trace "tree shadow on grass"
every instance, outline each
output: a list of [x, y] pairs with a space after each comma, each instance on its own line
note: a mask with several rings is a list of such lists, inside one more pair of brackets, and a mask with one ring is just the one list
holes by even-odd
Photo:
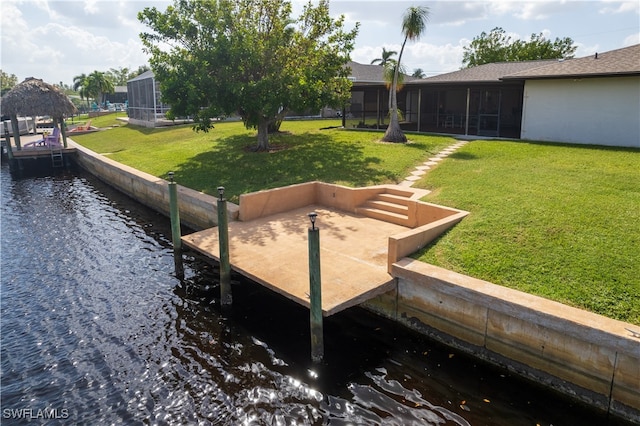
[[365, 157], [363, 147], [357, 143], [336, 142], [330, 136], [313, 133], [303, 134], [283, 134], [273, 135], [270, 139], [270, 145], [279, 148], [271, 152], [252, 152], [250, 148], [255, 145], [255, 138], [243, 135], [232, 136], [220, 139], [211, 150], [194, 156], [177, 168], [176, 179], [180, 184], [217, 196], [217, 186], [224, 186], [228, 200], [237, 202], [239, 194], [317, 180], [332, 183], [339, 183], [358, 187], [392, 181], [398, 179], [393, 173], [380, 167], [381, 159], [374, 157]]
[[471, 160], [479, 158], [474, 154], [466, 152], [454, 152], [448, 156], [450, 158], [464, 160]]
[[168, 131], [174, 130], [177, 128], [193, 127], [192, 124], [179, 124], [171, 125], [160, 127], [149, 127], [127, 123], [125, 126], [120, 126], [121, 127], [127, 127], [127, 128], [138, 132], [142, 134], [147, 135], [161, 133]]

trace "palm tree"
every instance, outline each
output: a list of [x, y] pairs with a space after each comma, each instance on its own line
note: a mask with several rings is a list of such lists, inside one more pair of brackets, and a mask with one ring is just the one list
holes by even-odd
[[425, 77], [425, 75], [424, 71], [420, 68], [416, 68], [413, 72], [412, 77], [420, 78], [421, 79]]
[[383, 46], [382, 51], [382, 57], [380, 58], [375, 59], [371, 61], [371, 65], [373, 65], [377, 63], [382, 66], [386, 66], [389, 62], [395, 62], [395, 60], [391, 58], [392, 56], [397, 54], [397, 52], [395, 51], [388, 51]]
[[87, 83], [87, 91], [98, 103], [102, 103], [102, 97], [104, 93], [113, 93], [115, 89], [113, 84], [106, 74], [98, 71], [94, 71], [86, 77]]
[[81, 98], [87, 100], [87, 106], [89, 106], [89, 101], [90, 95], [88, 91], [88, 84], [89, 82], [86, 74], [83, 73], [73, 78], [73, 90], [78, 92]]
[[389, 125], [382, 140], [389, 142], [406, 142], [407, 139], [399, 125], [397, 105], [397, 88], [398, 78], [401, 60], [407, 40], [415, 40], [419, 38], [426, 29], [426, 25], [429, 15], [429, 8], [422, 6], [411, 6], [405, 13], [403, 17], [402, 27], [402, 31], [405, 36], [398, 59], [398, 65], [395, 69], [393, 82], [390, 92], [390, 112], [391, 116]]

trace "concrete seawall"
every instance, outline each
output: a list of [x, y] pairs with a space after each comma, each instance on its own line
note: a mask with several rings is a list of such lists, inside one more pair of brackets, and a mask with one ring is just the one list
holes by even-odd
[[408, 258], [404, 258], [393, 264], [392, 273], [397, 279], [396, 290], [371, 300], [365, 304], [368, 309], [492, 363], [506, 367], [511, 371], [622, 417], [640, 422], [640, 333], [640, 327], [480, 280]]
[[[167, 181], [119, 163], [70, 141], [69, 145], [77, 149], [76, 160], [80, 166], [103, 181], [145, 205], [169, 216], [169, 198]], [[217, 225], [217, 205], [216, 198], [198, 191], [178, 185], [178, 192], [180, 215], [181, 222], [192, 229], [199, 230], [212, 227]], [[229, 220], [237, 220], [239, 208], [236, 204], [227, 202]]]
[[[366, 303], [365, 307], [377, 313], [487, 361], [505, 367], [518, 374], [616, 415], [640, 423], [640, 327], [605, 317], [449, 271], [402, 256], [403, 250], [398, 250], [388, 270], [396, 280], [395, 289]], [[169, 209], [167, 181], [123, 165], [71, 142], [71, 146], [77, 148], [77, 161], [79, 165], [105, 182], [144, 204], [166, 215]], [[183, 224], [197, 230], [215, 226], [217, 221], [216, 198], [184, 187], [179, 186], [180, 213]], [[284, 208], [275, 191], [251, 196], [261, 209]], [[243, 195], [239, 206], [228, 203], [230, 220], [248, 218], [257, 211], [248, 207], [249, 201], [241, 211]], [[317, 193], [311, 198], [339, 200], [334, 187], [318, 185]], [[342, 207], [349, 210], [361, 201], [357, 200]], [[305, 200], [296, 198], [297, 205]], [[364, 191], [355, 191], [364, 196]]]

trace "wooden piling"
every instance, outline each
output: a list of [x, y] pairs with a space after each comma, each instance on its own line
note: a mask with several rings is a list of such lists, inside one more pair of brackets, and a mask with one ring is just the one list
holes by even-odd
[[228, 220], [226, 200], [223, 197], [224, 191], [224, 187], [219, 187], [218, 189], [220, 196], [217, 203], [218, 217], [219, 246], [220, 252], [219, 258], [220, 260], [220, 280], [221, 306], [227, 306], [232, 304], [232, 295], [230, 277], [229, 243], [228, 230]]
[[4, 128], [4, 132], [6, 144], [7, 152], [7, 156], [9, 160], [13, 160], [13, 152], [11, 144], [11, 136], [8, 129], [8, 125], [6, 121], [3, 124]]
[[313, 362], [321, 362], [324, 356], [323, 329], [321, 290], [320, 255], [320, 244], [319, 229], [315, 227], [315, 217], [318, 215], [314, 213], [308, 214], [312, 221], [312, 227], [308, 231], [309, 257], [310, 300], [310, 324], [311, 346], [311, 357]]
[[172, 239], [174, 250], [174, 263], [177, 277], [182, 277], [184, 273], [183, 271], [182, 258], [182, 245], [180, 223], [179, 208], [177, 190], [177, 183], [173, 181], [174, 175], [173, 171], [168, 173], [170, 181], [168, 182], [170, 206], [170, 214], [172, 235]]

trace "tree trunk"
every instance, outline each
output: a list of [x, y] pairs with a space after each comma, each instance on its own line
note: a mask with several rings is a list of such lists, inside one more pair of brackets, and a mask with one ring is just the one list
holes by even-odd
[[269, 125], [270, 121], [264, 118], [259, 121], [258, 125], [258, 129], [257, 144], [256, 151], [267, 151], [269, 148], [268, 138], [269, 132]]
[[408, 141], [402, 130], [399, 124], [397, 105], [397, 85], [402, 55], [407, 40], [406, 36], [402, 45], [394, 73], [394, 77], [390, 92], [390, 122], [384, 135], [382, 140], [386, 142], [394, 142], [403, 143]]
[[275, 120], [271, 121], [269, 125], [269, 130], [268, 128], [269, 133], [274, 133], [278, 132], [281, 125], [286, 115], [286, 110], [282, 110], [281, 112], [277, 114]]
[[388, 142], [404, 143], [408, 141], [399, 124], [397, 110], [397, 106], [391, 112], [390, 122], [382, 139], [383, 141]]

